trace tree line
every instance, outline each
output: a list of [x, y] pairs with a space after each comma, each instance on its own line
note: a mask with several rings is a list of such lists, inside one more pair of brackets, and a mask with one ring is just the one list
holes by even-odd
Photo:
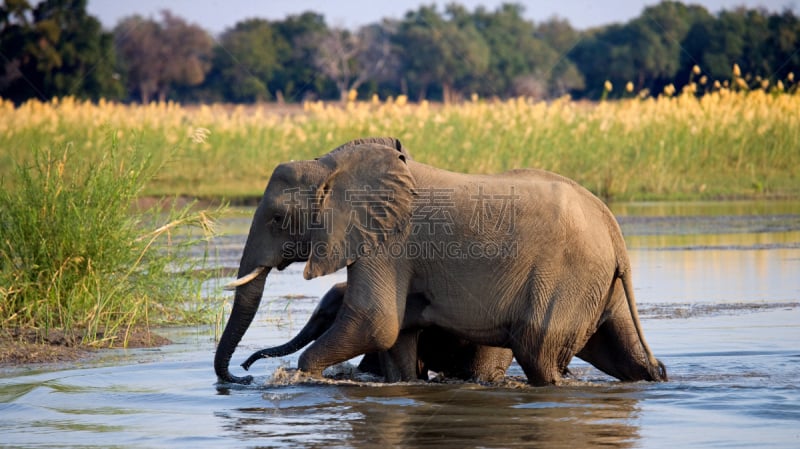
[[800, 21], [791, 9], [778, 13], [744, 7], [712, 13], [702, 7], [669, 0], [645, 8], [639, 16], [627, 22], [584, 30], [574, 29], [568, 21], [556, 17], [537, 23], [524, 19], [522, 5], [509, 3], [492, 10], [477, 6], [473, 11], [453, 2], [441, 10], [434, 6], [422, 6], [398, 18], [389, 18], [352, 30], [327, 25], [324, 17], [312, 11], [275, 21], [257, 18], [241, 20], [217, 36], [166, 10], [156, 18], [135, 15], [121, 19], [112, 30], [104, 30], [98, 19], [87, 13], [86, 0], [46, 0], [33, 5], [25, 0], [6, 0], [0, 9], [0, 96], [18, 104], [34, 97], [43, 100], [68, 95], [91, 100], [210, 102], [252, 103], [266, 101], [342, 100], [354, 95], [363, 98], [405, 95], [410, 99], [452, 101], [473, 95], [504, 98], [522, 96], [546, 99], [566, 95], [590, 99], [627, 95], [627, 91], [659, 93], [667, 87], [677, 90], [690, 83], [730, 80], [734, 63], [744, 74], [741, 79], [759, 88], [792, 77], [800, 67]]

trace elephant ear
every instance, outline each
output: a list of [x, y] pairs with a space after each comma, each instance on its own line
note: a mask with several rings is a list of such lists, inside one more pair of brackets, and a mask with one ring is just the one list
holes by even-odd
[[374, 252], [379, 246], [396, 237], [406, 235], [410, 227], [411, 212], [414, 193], [414, 179], [407, 165], [407, 156], [394, 145], [390, 146], [374, 142], [345, 144], [318, 159], [320, 163], [330, 168], [330, 175], [317, 189], [314, 207], [318, 222], [324, 224], [315, 231], [310, 255], [304, 271], [304, 278], [309, 279], [328, 274], [353, 263], [360, 257]]

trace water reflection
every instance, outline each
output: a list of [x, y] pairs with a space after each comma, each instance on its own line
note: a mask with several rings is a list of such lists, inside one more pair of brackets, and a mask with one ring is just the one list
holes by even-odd
[[224, 428], [238, 437], [263, 445], [318, 447], [333, 445], [343, 445], [349, 447], [470, 447], [479, 442], [482, 447], [504, 447], [518, 445], [528, 447], [591, 447], [598, 446], [623, 448], [638, 445], [638, 399], [640, 386], [496, 389], [477, 386], [427, 385], [403, 385], [375, 386], [327, 386], [317, 391], [302, 390], [297, 387], [270, 389], [263, 393], [264, 406], [237, 409], [217, 417], [225, 420]]
[[634, 282], [640, 302], [677, 303], [744, 303], [795, 301], [800, 297], [800, 279], [797, 275], [800, 271], [800, 201], [769, 202], [739, 201], [735, 202], [681, 203], [638, 203], [616, 204], [613, 208], [625, 234], [633, 268]]
[[787, 248], [788, 249], [800, 249], [800, 231], [791, 232], [721, 234], [697, 234], [681, 235], [667, 234], [645, 235], [626, 235], [626, 242], [629, 249], [654, 249], [667, 251], [682, 250], [704, 250], [709, 249], [732, 250], [758, 250]]
[[800, 201], [794, 200], [773, 201], [769, 200], [743, 200], [739, 201], [704, 201], [682, 202], [635, 202], [613, 203], [609, 206], [616, 215], [629, 216], [657, 216], [661, 217], [700, 216], [762, 216], [795, 215], [800, 214]]
[[774, 249], [746, 251], [714, 250], [695, 251], [691, 250], [662, 251], [632, 250], [630, 252], [637, 298], [640, 302], [719, 303], [772, 301], [770, 302], [795, 301], [800, 297], [800, 249]]

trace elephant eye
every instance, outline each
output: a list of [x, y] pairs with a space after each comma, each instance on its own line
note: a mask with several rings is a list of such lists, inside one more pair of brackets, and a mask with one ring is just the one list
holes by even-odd
[[283, 219], [282, 221], [283, 217], [279, 214], [274, 214], [270, 222], [272, 224], [278, 224], [282, 223]]

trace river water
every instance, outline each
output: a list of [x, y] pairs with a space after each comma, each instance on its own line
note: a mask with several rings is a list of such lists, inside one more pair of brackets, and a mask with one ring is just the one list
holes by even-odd
[[[259, 361], [251, 369], [256, 378], [253, 386], [217, 388], [212, 367], [215, 326], [162, 330], [175, 343], [161, 348], [110, 351], [83, 363], [8, 368], [0, 371], [0, 447], [206, 448], [219, 447], [569, 447], [800, 447], [800, 202], [731, 202], [713, 203], [620, 204], [613, 207], [624, 229], [634, 269], [634, 283], [645, 332], [654, 353], [667, 365], [671, 380], [666, 383], [619, 383], [577, 360], [570, 366], [576, 378], [566, 386], [537, 388], [526, 387], [521, 369], [514, 363], [502, 385], [481, 385], [465, 383], [387, 384], [349, 377], [346, 366], [338, 368], [345, 380], [314, 382], [293, 380], [291, 369], [297, 365], [297, 356]], [[300, 264], [270, 275], [261, 311], [232, 361], [238, 365], [251, 351], [284, 342], [300, 329], [321, 295], [335, 282], [345, 280], [342, 273], [304, 282]], [[230, 234], [217, 240], [219, 265], [236, 267], [250, 218], [241, 217], [223, 223]]]

